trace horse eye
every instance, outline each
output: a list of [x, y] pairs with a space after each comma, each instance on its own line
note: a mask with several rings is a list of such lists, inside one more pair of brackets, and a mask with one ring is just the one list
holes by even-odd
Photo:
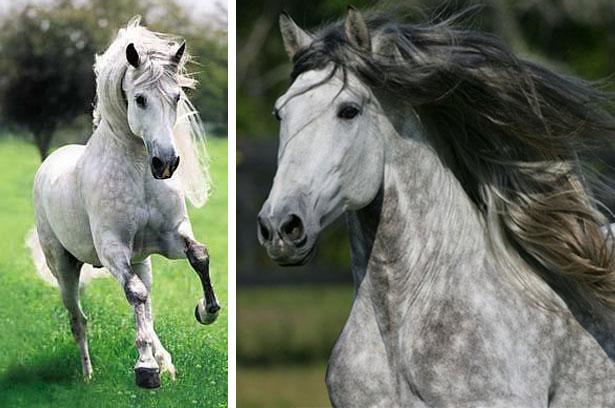
[[281, 121], [281, 117], [280, 116], [279, 111], [278, 109], [274, 109], [272, 113], [273, 117], [274, 115], [275, 117], [278, 121]]
[[179, 102], [181, 98], [181, 94], [177, 94], [174, 99], [175, 101], [175, 103], [178, 103]]
[[138, 95], [136, 98], [136, 102], [139, 107], [144, 108], [145, 108], [146, 104], [146, 98], [142, 95]]
[[353, 105], [345, 105], [341, 107], [341, 108], [338, 112], [337, 116], [342, 119], [348, 120], [352, 119], [357, 116], [360, 112], [359, 108]]

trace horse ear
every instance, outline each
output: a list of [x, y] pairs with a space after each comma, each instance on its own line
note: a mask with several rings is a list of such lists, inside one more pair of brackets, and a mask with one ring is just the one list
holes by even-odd
[[126, 58], [129, 64], [133, 66], [135, 68], [139, 68], [140, 62], [140, 60], [139, 55], [133, 43], [129, 43], [126, 49]]
[[345, 32], [347, 39], [351, 45], [360, 50], [366, 52], [371, 52], [371, 40], [369, 31], [367, 25], [360, 12], [352, 6], [348, 6], [348, 12], [345, 23]]
[[395, 41], [391, 35], [384, 34], [374, 37], [374, 52], [375, 56], [383, 59], [391, 63], [396, 63], [398, 64], [403, 63], [404, 59]]
[[279, 17], [279, 24], [284, 46], [288, 56], [292, 59], [297, 52], [308, 47], [312, 41], [312, 37], [299, 27], [286, 12], [282, 12]]
[[179, 64], [183, 56], [185, 51], [186, 45], [185, 41], [182, 41], [181, 45], [180, 46], [176, 52], [171, 58], [172, 62], [176, 64]]

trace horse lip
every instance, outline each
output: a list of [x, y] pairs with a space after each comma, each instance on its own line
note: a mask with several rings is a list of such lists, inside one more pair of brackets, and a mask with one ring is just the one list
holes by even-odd
[[306, 264], [310, 262], [315, 256], [317, 244], [313, 244], [310, 248], [305, 254], [298, 259], [289, 260], [284, 256], [278, 256], [270, 254], [272, 260], [279, 264], [281, 266], [301, 266]]

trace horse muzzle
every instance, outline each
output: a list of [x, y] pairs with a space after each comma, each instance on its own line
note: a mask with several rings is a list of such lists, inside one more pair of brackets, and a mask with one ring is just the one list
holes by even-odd
[[156, 156], [152, 157], [150, 164], [151, 171], [154, 178], [159, 179], [166, 179], [170, 178], [178, 167], [179, 166], [180, 158], [179, 156], [172, 155], [165, 158], [160, 157]]
[[258, 225], [257, 232], [258, 238], [260, 243], [266, 250], [271, 259], [283, 266], [293, 266], [306, 264], [312, 259], [316, 248], [315, 242], [307, 232], [305, 225], [302, 219], [299, 215], [293, 213], [278, 217], [265, 215], [263, 210], [256, 220]]

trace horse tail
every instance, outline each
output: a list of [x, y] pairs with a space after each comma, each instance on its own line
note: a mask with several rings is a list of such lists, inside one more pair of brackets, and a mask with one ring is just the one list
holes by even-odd
[[[39, 240], [36, 228], [32, 228], [28, 233], [26, 239], [26, 245], [29, 249], [38, 275], [46, 284], [56, 287], [59, 287], [57, 279], [48, 267], [44, 253]], [[101, 277], [110, 276], [110, 273], [104, 268], [95, 268], [89, 264], [84, 264], [81, 269], [80, 278], [80, 286], [85, 286], [93, 279]]]

